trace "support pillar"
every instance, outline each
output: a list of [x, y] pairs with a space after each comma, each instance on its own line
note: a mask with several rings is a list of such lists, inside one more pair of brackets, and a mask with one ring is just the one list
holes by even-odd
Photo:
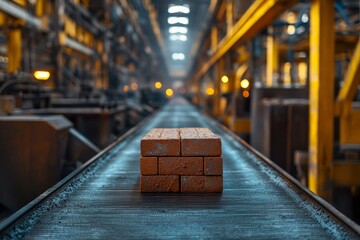
[[[20, 70], [22, 54], [21, 34], [21, 30], [18, 25], [16, 28], [12, 29], [9, 30], [7, 37], [8, 37], [7, 41], [8, 55], [8, 64], [7, 69], [8, 73], [14, 73]], [[18, 21], [16, 20], [12, 23], [16, 25]]]
[[226, 65], [225, 64], [225, 58], [223, 57], [224, 58], [220, 58], [216, 66], [215, 78], [214, 85], [214, 105], [213, 114], [216, 116], [220, 116], [221, 114], [221, 90], [221, 78], [224, 74]]
[[309, 139], [309, 188], [314, 192], [326, 200], [331, 201], [332, 193], [333, 160], [334, 104], [334, 6], [334, 0], [311, 0], [310, 20], [310, 90]]
[[279, 64], [278, 41], [271, 35], [267, 37], [267, 50], [266, 69], [266, 84], [268, 87], [272, 87], [274, 83], [274, 73], [278, 73], [279, 69]]

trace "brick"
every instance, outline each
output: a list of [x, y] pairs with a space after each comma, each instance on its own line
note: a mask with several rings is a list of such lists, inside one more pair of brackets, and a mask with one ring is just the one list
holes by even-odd
[[209, 130], [210, 129], [203, 128], [180, 128], [181, 148], [181, 156], [221, 156], [221, 139]]
[[201, 157], [159, 157], [159, 174], [164, 175], [170, 175], [174, 174], [179, 175], [203, 175], [203, 158]]
[[222, 162], [223, 162], [221, 157], [204, 157], [204, 175], [222, 175], [223, 173], [223, 166]]
[[141, 157], [140, 160], [140, 174], [143, 175], [157, 175], [158, 173], [158, 161], [157, 157]]
[[179, 187], [180, 189], [179, 182], [179, 176], [175, 175], [159, 175], [145, 176], [141, 175], [140, 178], [140, 191], [143, 192], [179, 192]]
[[163, 129], [153, 129], [146, 134], [141, 141], [140, 145], [141, 151], [141, 156], [180, 156], [180, 139], [179, 130], [175, 128], [165, 128]]
[[208, 192], [206, 193], [222, 192], [223, 188], [223, 177], [221, 176], [181, 176], [181, 192]]

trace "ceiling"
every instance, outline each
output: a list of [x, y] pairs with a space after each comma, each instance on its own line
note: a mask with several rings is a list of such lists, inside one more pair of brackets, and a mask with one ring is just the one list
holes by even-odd
[[[158, 20], [163, 40], [162, 53], [166, 63], [170, 78], [173, 80], [181, 80], [185, 78], [191, 67], [194, 55], [197, 51], [196, 47], [199, 43], [203, 33], [207, 27], [210, 16], [208, 9], [209, 9], [210, 0], [152, 0], [155, 8], [158, 14]], [[180, 33], [173, 33], [174, 37], [184, 39], [184, 36], [178, 36], [181, 35], [186, 35], [187, 41], [175, 40], [170, 40], [171, 36], [169, 32], [169, 27], [186, 27], [188, 32], [184, 34]], [[189, 13], [184, 13], [180, 12], [174, 13], [169, 13], [168, 8], [173, 5], [189, 6]], [[172, 24], [168, 23], [168, 17], [188, 17], [188, 26], [180, 23]], [[175, 53], [180, 53], [180, 55], [176, 55], [179, 59], [175, 60], [171, 57]]]

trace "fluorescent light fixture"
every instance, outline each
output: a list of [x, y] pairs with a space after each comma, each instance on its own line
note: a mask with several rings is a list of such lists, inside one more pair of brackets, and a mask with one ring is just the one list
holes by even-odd
[[186, 27], [173, 26], [169, 28], [169, 33], [177, 33], [186, 34], [188, 31], [187, 27]]
[[171, 34], [169, 37], [170, 40], [173, 41], [187, 41], [187, 36], [183, 34]]
[[190, 11], [189, 5], [188, 4], [178, 5], [170, 4], [168, 8], [168, 13], [172, 14], [173, 13], [181, 13], [188, 14]]
[[189, 23], [189, 18], [187, 17], [175, 17], [173, 16], [168, 18], [168, 23], [171, 24], [181, 24], [188, 25]]
[[181, 61], [185, 59], [185, 55], [182, 53], [173, 53], [172, 55], [172, 59], [175, 60], [181, 60]]

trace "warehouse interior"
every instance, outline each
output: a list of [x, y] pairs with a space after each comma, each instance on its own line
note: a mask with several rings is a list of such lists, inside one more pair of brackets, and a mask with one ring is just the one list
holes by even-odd
[[[200, 238], [286, 238], [344, 238], [356, 238], [360, 236], [360, 107], [360, 0], [103, 0], [0, 0], [0, 236], [20, 238], [25, 237], [67, 238], [75, 235], [80, 238], [113, 237], [136, 238], [184, 238], [190, 236]], [[224, 166], [224, 190], [222, 194], [140, 194], [139, 189], [139, 141], [150, 128], [207, 127], [221, 137]], [[169, 221], [178, 218], [182, 231]], [[139, 221], [141, 214], [148, 217]]]

